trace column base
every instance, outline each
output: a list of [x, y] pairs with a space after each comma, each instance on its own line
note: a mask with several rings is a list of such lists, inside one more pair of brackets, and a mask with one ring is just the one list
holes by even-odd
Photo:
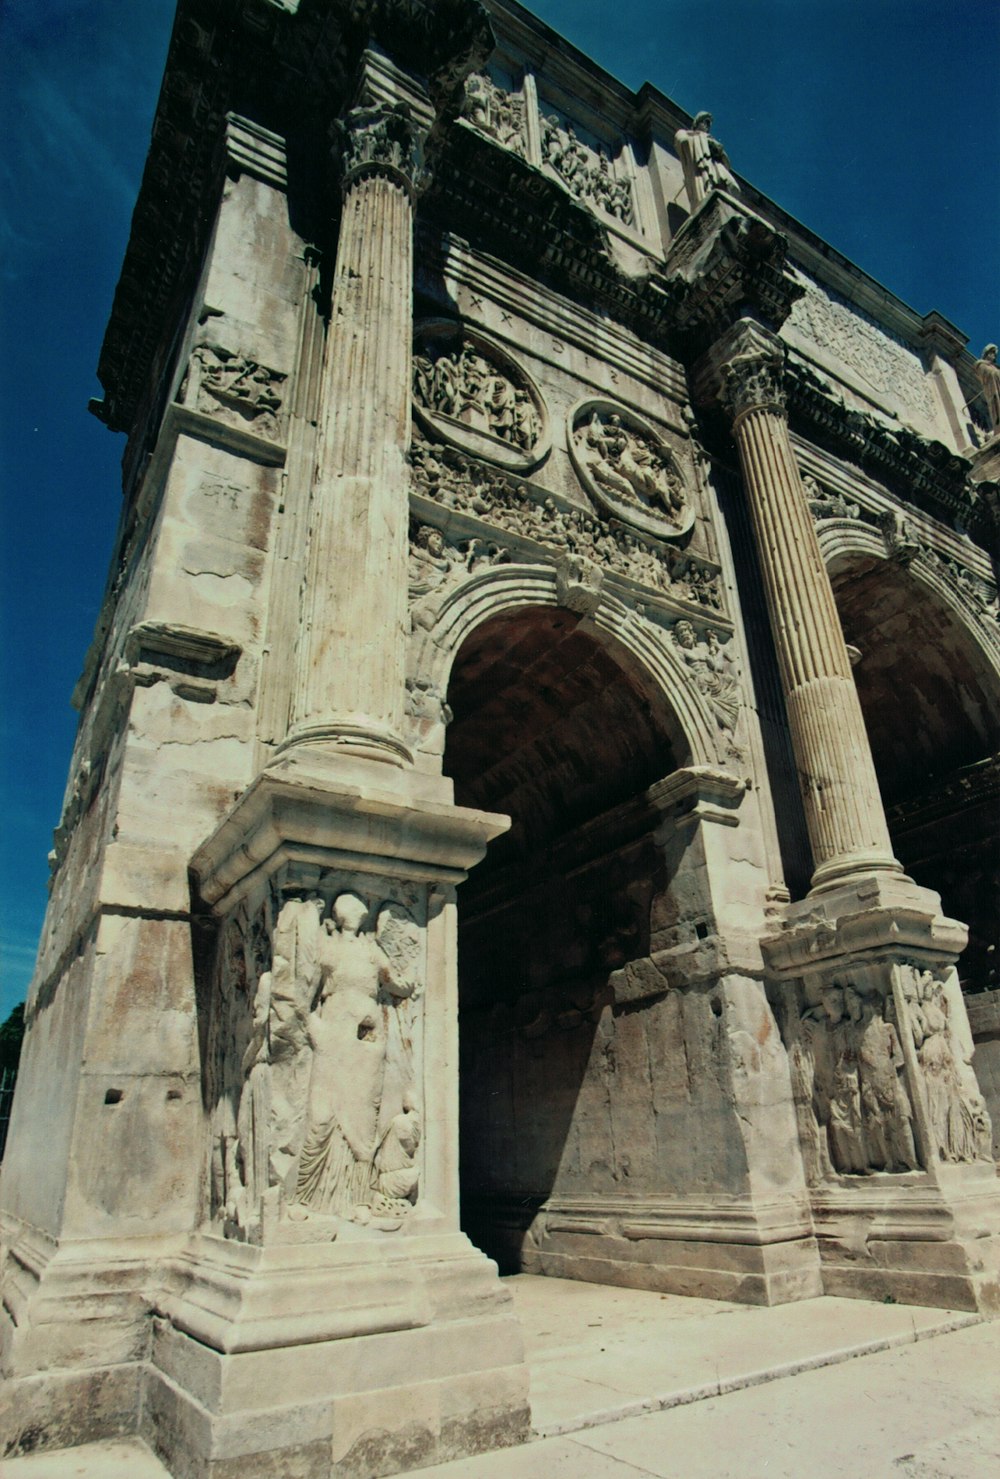
[[834, 859], [816, 869], [810, 881], [810, 897], [835, 889], [855, 886], [864, 881], [881, 877], [896, 878], [905, 883], [913, 883], [904, 873], [902, 865], [895, 858], [888, 854], [874, 852], [850, 857]]
[[412, 766], [414, 754], [398, 734], [389, 727], [372, 722], [345, 721], [305, 727], [293, 731], [277, 748], [276, 755], [294, 754], [301, 748], [323, 756], [336, 757], [345, 756], [377, 761], [397, 767]]
[[688, 1296], [770, 1306], [815, 1297], [823, 1293], [818, 1254], [808, 1204], [781, 1200], [762, 1207], [748, 1198], [709, 1199], [678, 1198], [555, 1197], [528, 1209], [521, 1198], [466, 1199], [464, 1212], [474, 1233], [477, 1214], [489, 1223], [491, 1236], [505, 1238], [510, 1264], [523, 1272]]
[[141, 1433], [179, 1479], [277, 1479], [293, 1471], [304, 1479], [366, 1479], [522, 1442], [530, 1429], [522, 1338], [510, 1295], [496, 1277], [496, 1268], [459, 1233], [406, 1237], [406, 1247], [389, 1252], [377, 1242], [330, 1247], [254, 1249], [211, 1236], [196, 1239], [176, 1271], [184, 1290], [165, 1301], [155, 1327], [145, 1382]]
[[990, 1315], [1000, 1313], [1000, 1190], [993, 1167], [981, 1162], [967, 1166], [941, 1169], [936, 1175], [875, 1176], [858, 1184], [817, 1188], [812, 1196], [813, 1217], [821, 1263], [824, 1294], [981, 1312]]

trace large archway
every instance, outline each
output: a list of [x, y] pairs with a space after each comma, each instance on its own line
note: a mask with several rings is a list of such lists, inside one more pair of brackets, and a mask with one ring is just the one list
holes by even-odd
[[609, 972], [648, 952], [650, 901], [662, 883], [663, 860], [650, 835], [657, 821], [645, 800], [646, 789], [687, 759], [683, 738], [625, 653], [584, 619], [558, 606], [532, 606], [491, 617], [468, 635], [455, 658], [447, 697], [453, 712], [444, 760], [459, 803], [507, 813], [513, 823], [461, 890], [459, 948], [461, 1071], [461, 1158], [463, 1227], [508, 1272], [520, 1267], [522, 1239], [537, 1210], [550, 1196], [612, 1191], [627, 1171], [628, 1158], [613, 1149], [607, 1078], [615, 1070], [598, 1040], [597, 1025], [610, 1005]]
[[997, 753], [1000, 748], [1000, 675], [984, 643], [974, 634], [974, 619], [935, 582], [911, 567], [862, 550], [834, 554], [830, 570], [846, 639], [862, 654], [854, 671], [896, 854], [915, 880], [939, 892], [946, 912], [970, 925], [970, 943], [958, 966], [965, 990], [977, 991], [996, 986], [1000, 935], [997, 896], [1000, 843], [996, 802]]

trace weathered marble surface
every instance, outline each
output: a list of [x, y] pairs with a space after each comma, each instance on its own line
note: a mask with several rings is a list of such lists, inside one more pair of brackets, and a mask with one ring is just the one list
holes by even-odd
[[1, 1192], [3, 1437], [27, 1450], [44, 1404], [50, 1443], [141, 1430], [184, 1476], [379, 1474], [519, 1440], [529, 1420], [521, 1335], [494, 1265], [763, 1304], [837, 1293], [988, 1310], [1000, 1302], [1000, 1226], [988, 1110], [1000, 1102], [991, 988], [995, 756], [1000, 738], [1000, 651], [988, 450], [968, 408], [978, 384], [990, 409], [994, 372], [938, 314], [921, 319], [736, 180], [704, 114], [690, 121], [652, 88], [635, 98], [498, 4], [496, 52], [472, 0], [373, 8], [370, 33], [337, 41], [336, 7], [297, 6], [234, 43], [181, 24], [105, 356], [103, 420], [128, 433], [123, 516], [103, 612], [76, 696], [82, 717], [52, 856], [53, 879]]

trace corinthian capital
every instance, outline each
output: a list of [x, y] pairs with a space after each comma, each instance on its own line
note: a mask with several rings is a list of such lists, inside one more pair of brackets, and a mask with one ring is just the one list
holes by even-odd
[[343, 171], [342, 184], [345, 191], [360, 178], [381, 175], [393, 178], [412, 195], [425, 187], [429, 177], [422, 160], [424, 130], [416, 121], [408, 104], [404, 102], [380, 102], [372, 105], [352, 108], [339, 126]]
[[740, 320], [724, 333], [712, 346], [695, 368], [694, 381], [696, 398], [702, 404], [718, 403], [734, 424], [751, 410], [770, 409], [783, 414], [785, 407], [785, 394], [783, 386], [785, 351], [781, 339], [753, 320]]

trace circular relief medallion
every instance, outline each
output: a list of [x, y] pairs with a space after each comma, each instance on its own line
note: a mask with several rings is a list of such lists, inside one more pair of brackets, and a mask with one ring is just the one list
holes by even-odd
[[607, 513], [659, 538], [677, 538], [687, 533], [694, 523], [694, 508], [676, 456], [652, 426], [626, 407], [608, 401], [592, 399], [578, 403], [569, 417], [567, 436], [571, 459], [584, 487]]
[[475, 329], [446, 320], [428, 320], [416, 327], [413, 362], [413, 405], [418, 420], [432, 435], [473, 455], [513, 471], [525, 472], [537, 465], [548, 452], [550, 443], [549, 417], [540, 392], [531, 377], [499, 347]]

